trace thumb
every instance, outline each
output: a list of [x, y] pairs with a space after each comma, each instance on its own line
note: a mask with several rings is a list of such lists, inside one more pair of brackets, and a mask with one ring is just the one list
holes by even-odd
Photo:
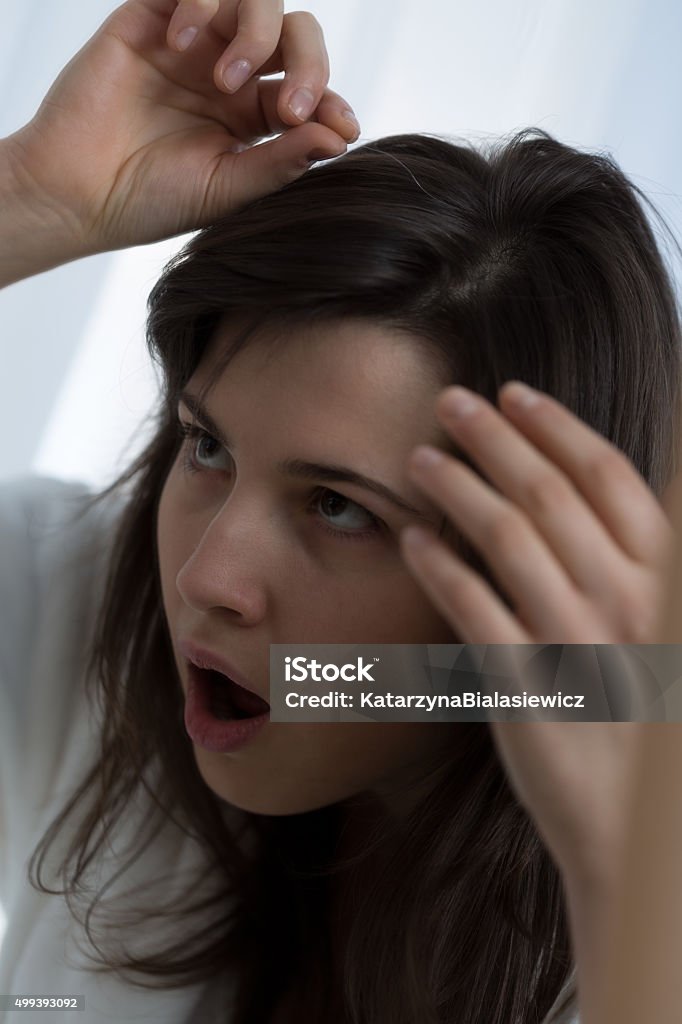
[[342, 155], [347, 151], [347, 142], [329, 128], [308, 122], [304, 125], [289, 130], [272, 140], [243, 150], [237, 154], [233, 152], [224, 154], [213, 178], [214, 192], [208, 205], [212, 220], [237, 210], [251, 202], [275, 191], [294, 181], [308, 170], [312, 163]]

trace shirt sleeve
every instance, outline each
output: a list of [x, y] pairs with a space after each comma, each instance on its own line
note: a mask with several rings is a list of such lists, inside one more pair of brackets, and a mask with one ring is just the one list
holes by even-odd
[[576, 980], [575, 970], [574, 970], [563, 987], [542, 1024], [580, 1024], [580, 1018], [578, 1010]]
[[2, 904], [12, 875], [12, 849], [24, 840], [31, 827], [31, 814], [47, 801], [56, 776], [82, 680], [78, 658], [94, 608], [95, 584], [102, 564], [97, 560], [108, 540], [110, 519], [118, 501], [107, 496], [99, 506], [83, 511], [94, 494], [85, 484], [40, 476], [23, 476], [0, 483], [0, 899]]

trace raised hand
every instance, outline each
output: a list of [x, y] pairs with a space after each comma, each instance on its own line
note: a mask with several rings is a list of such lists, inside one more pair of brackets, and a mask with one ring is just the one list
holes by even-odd
[[[436, 403], [436, 416], [453, 439], [481, 468], [496, 490], [454, 457], [425, 445], [415, 452], [409, 470], [415, 482], [440, 506], [458, 530], [477, 548], [513, 604], [514, 611], [442, 541], [411, 528], [403, 550], [409, 566], [464, 643], [646, 643], [650, 638], [661, 598], [661, 574], [670, 554], [673, 531], [660, 504], [625, 455], [549, 395], [511, 381], [500, 390], [500, 412], [479, 396], [456, 387], [444, 390]], [[454, 400], [465, 397], [472, 406], [468, 414], [457, 414]], [[535, 404], [522, 404], [528, 394]]]
[[[59, 76], [32, 121], [5, 141], [9, 146], [13, 173], [36, 209], [43, 208], [63, 225], [69, 257], [148, 242], [198, 228], [295, 179], [315, 160], [340, 154], [359, 131], [345, 100], [327, 88], [329, 63], [321, 28], [310, 13], [283, 14], [278, 0], [131, 0], [114, 12]], [[230, 67], [248, 76], [236, 90], [228, 84]], [[284, 80], [266, 80], [262, 76], [284, 71]], [[275, 135], [279, 136], [256, 147], [257, 141]]]
[[[512, 607], [503, 601], [488, 583], [437, 537], [411, 527], [402, 536], [402, 551], [408, 566], [459, 638], [464, 643], [644, 643], [657, 641], [666, 567], [674, 545], [674, 534], [661, 506], [627, 457], [548, 395], [511, 381], [499, 391], [500, 410], [465, 389], [448, 388], [437, 398], [436, 415], [446, 431], [484, 473], [490, 485], [454, 456], [427, 447], [414, 451], [409, 470], [414, 481], [441, 507], [453, 525], [480, 552]], [[591, 1013], [602, 995], [602, 983], [629, 824], [628, 817], [641, 726], [632, 723], [531, 722], [490, 724], [495, 744], [517, 797], [530, 814], [564, 878], [577, 963], [581, 1011]]]
[[[402, 551], [408, 566], [463, 643], [651, 643], [662, 600], [663, 574], [673, 543], [673, 530], [660, 504], [627, 457], [553, 398], [511, 381], [499, 391], [500, 410], [467, 390], [448, 388], [437, 399], [436, 415], [443, 428], [484, 473], [488, 483], [452, 455], [425, 446], [415, 451], [409, 467], [412, 478], [444, 512], [452, 524], [482, 555], [511, 607], [441, 539], [411, 526], [402, 537]], [[495, 742], [518, 797], [533, 816], [554, 858], [566, 872], [584, 876], [607, 871], [623, 839], [625, 804], [636, 727], [626, 723], [541, 723], [491, 724]], [[458, 409], [456, 399], [468, 399], [469, 410]]]

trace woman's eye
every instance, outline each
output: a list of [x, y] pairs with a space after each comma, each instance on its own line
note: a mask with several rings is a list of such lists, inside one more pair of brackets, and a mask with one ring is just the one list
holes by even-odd
[[221, 454], [225, 454], [229, 458], [229, 454], [225, 451], [220, 443], [207, 432], [193, 424], [178, 423], [179, 432], [183, 442], [183, 449], [184, 453], [183, 464], [185, 471], [192, 473], [207, 469], [218, 469], [222, 467], [215, 465], [205, 465]]
[[334, 491], [325, 488], [320, 492], [314, 504], [319, 511], [325, 525], [325, 529], [334, 536], [343, 539], [361, 539], [381, 531], [381, 521], [374, 515], [352, 500]]
[[[362, 506], [341, 494], [327, 488], [320, 488], [315, 494], [310, 511], [320, 520], [325, 531], [337, 539], [363, 540], [380, 533], [384, 525], [381, 520]], [[224, 454], [229, 461], [227, 469], [231, 467], [231, 458], [220, 442], [207, 432], [194, 424], [178, 422], [179, 434], [182, 440], [183, 468], [188, 474], [227, 468], [211, 462]]]

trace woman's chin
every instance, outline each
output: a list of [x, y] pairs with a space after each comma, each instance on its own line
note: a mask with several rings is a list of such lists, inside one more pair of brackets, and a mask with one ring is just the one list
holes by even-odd
[[353, 794], [339, 787], [339, 791], [322, 791], [319, 786], [311, 786], [290, 778], [257, 779], [248, 777], [248, 769], [235, 758], [223, 755], [217, 755], [195, 748], [196, 759], [200, 773], [206, 784], [217, 797], [233, 806], [250, 813], [275, 816], [295, 815], [319, 809], [337, 802]]

